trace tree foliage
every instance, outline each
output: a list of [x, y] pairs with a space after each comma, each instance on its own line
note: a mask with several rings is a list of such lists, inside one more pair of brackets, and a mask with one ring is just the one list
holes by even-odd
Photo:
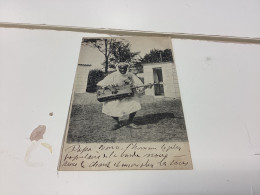
[[141, 57], [140, 59], [139, 54], [141, 52], [131, 52], [130, 47], [130, 43], [121, 41], [116, 41], [118, 42], [114, 42], [111, 46], [111, 48], [112, 54], [110, 59], [109, 59], [111, 64], [115, 64], [121, 62], [126, 62], [132, 64], [137, 62], [140, 61]]
[[103, 39], [83, 39], [82, 44], [82, 45], [86, 45], [97, 49], [103, 54], [105, 58], [103, 63], [101, 64], [105, 66], [105, 74], [106, 72], [107, 74], [109, 66], [111, 68], [115, 68], [115, 64], [121, 62], [126, 62], [130, 64], [134, 64], [138, 62], [140, 62], [141, 59], [139, 55], [139, 52], [131, 52], [131, 47], [130, 43], [123, 39], [116, 39], [110, 38], [112, 39], [101, 38]]
[[87, 85], [86, 92], [96, 92], [97, 90], [97, 83], [102, 80], [103, 80], [106, 75], [102, 70], [96, 69], [92, 69], [94, 70], [90, 70], [89, 72]]
[[152, 50], [141, 59], [142, 63], [151, 63], [168, 62], [173, 62], [173, 58], [171, 49], [167, 49], [163, 50], [154, 49]]
[[105, 59], [105, 70], [106, 74], [108, 72], [109, 60], [110, 56], [112, 51], [111, 46], [116, 40], [117, 39], [110, 39], [100, 38], [98, 39], [83, 39], [82, 41], [82, 45], [86, 45], [91, 47], [96, 48], [104, 55]]

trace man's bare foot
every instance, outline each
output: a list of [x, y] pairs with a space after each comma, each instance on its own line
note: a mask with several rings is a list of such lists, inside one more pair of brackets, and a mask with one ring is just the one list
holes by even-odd
[[133, 123], [130, 123], [126, 126], [133, 129], [139, 129], [141, 128]]
[[112, 127], [112, 129], [110, 130], [114, 131], [121, 128], [122, 126], [123, 128], [123, 124], [120, 122], [116, 124]]

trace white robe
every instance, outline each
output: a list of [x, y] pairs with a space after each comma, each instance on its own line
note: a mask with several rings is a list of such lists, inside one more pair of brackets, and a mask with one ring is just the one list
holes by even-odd
[[[141, 109], [141, 106], [138, 100], [138, 97], [134, 96], [135, 97], [130, 97], [124, 98], [120, 100], [115, 100], [104, 102], [103, 101], [103, 105], [102, 112], [107, 115], [115, 117], [121, 117], [125, 115], [128, 115]], [[116, 85], [120, 86], [125, 85], [124, 81], [130, 78], [134, 86], [142, 85], [143, 83], [142, 82], [137, 76], [130, 72], [126, 72], [126, 74], [121, 74], [121, 73], [117, 71], [115, 72], [110, 74], [97, 84], [99, 86], [104, 87], [110, 85]]]

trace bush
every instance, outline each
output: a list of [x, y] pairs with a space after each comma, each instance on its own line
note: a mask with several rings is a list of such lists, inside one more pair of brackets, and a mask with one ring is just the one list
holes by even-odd
[[94, 69], [89, 71], [88, 79], [86, 91], [87, 92], [93, 93], [97, 91], [97, 83], [102, 80], [103, 80], [106, 75], [102, 70], [96, 69]]

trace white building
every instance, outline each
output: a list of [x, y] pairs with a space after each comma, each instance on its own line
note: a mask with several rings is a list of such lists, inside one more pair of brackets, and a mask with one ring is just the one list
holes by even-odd
[[[94, 69], [98, 69], [96, 67], [89, 64], [78, 64], [76, 72], [76, 74], [74, 82], [74, 92], [77, 93], [86, 93], [88, 79], [89, 71]], [[108, 71], [115, 71], [115, 69], [109, 68], [108, 67]], [[104, 67], [101, 69], [100, 70], [104, 69]], [[100, 67], [102, 67], [101, 65]]]
[[83, 64], [78, 64], [77, 71], [76, 69], [76, 74], [74, 82], [74, 92], [77, 93], [86, 93], [86, 92], [88, 77], [89, 70], [91, 69], [91, 65]]
[[151, 95], [157, 97], [167, 97], [180, 98], [180, 94], [177, 76], [175, 64], [171, 62], [164, 62], [160, 63], [150, 63], [142, 64], [143, 66], [143, 74], [141, 74], [144, 79], [144, 84], [154, 83], [158, 83], [159, 84], [155, 85], [150, 89], [149, 88], [145, 90], [145, 95]]
[[[156, 97], [167, 97], [180, 98], [180, 94], [175, 64], [171, 62], [164, 62], [160, 63], [150, 63], [142, 64], [143, 68], [143, 73], [137, 75], [144, 78], [144, 84], [155, 83], [159, 83], [155, 85], [150, 89], [151, 88], [149, 88], [145, 90], [145, 95], [150, 95]], [[83, 64], [79, 64], [77, 68], [76, 75], [74, 83], [74, 92], [77, 93], [86, 93], [87, 84], [88, 80], [88, 74], [91, 69], [94, 69], [89, 65]]]

